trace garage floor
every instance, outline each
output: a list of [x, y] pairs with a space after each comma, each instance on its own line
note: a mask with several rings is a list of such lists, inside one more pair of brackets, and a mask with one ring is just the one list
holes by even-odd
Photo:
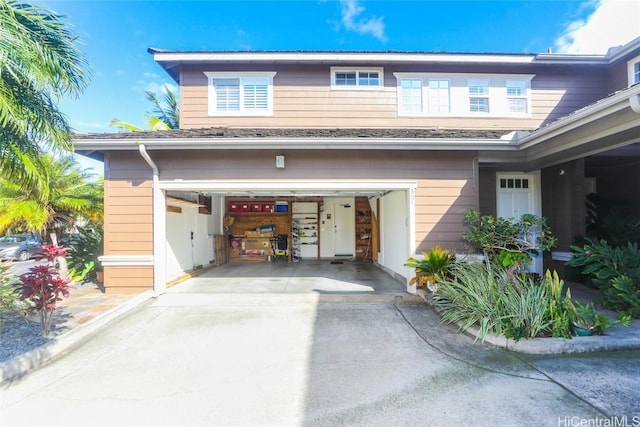
[[397, 294], [406, 292], [406, 287], [404, 283], [396, 279], [372, 263], [346, 260], [342, 261], [316, 260], [291, 263], [281, 262], [253, 263], [230, 263], [215, 267], [170, 289], [170, 292], [187, 293], [309, 293], [352, 294]]

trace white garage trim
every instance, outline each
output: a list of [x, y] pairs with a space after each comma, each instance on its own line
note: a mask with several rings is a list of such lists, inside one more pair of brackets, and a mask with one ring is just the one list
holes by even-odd
[[150, 266], [154, 265], [153, 255], [105, 255], [100, 257], [97, 259], [101, 262], [102, 266]]
[[176, 191], [180, 190], [189, 191], [201, 191], [224, 192], [245, 191], [276, 192], [289, 191], [293, 197], [295, 191], [305, 191], [309, 192], [318, 191], [378, 191], [417, 188], [417, 182], [413, 180], [258, 180], [185, 180], [178, 179], [170, 181], [164, 180], [159, 182], [159, 187], [166, 191]]
[[[407, 256], [415, 251], [415, 191], [418, 186], [417, 181], [413, 180], [276, 180], [181, 180], [162, 180], [157, 183], [161, 193], [168, 191], [196, 191], [225, 194], [241, 192], [252, 193], [275, 193], [281, 196], [300, 196], [303, 192], [307, 197], [316, 194], [326, 197], [340, 197], [341, 193], [377, 193], [381, 196], [391, 191], [406, 191], [407, 217], [403, 220], [408, 222], [407, 227]], [[163, 245], [166, 244], [166, 235], [164, 227], [158, 227], [158, 220], [167, 218], [164, 206], [154, 205], [154, 240], [160, 238]], [[401, 275], [402, 272], [393, 271]], [[331, 192], [336, 194], [327, 195]]]

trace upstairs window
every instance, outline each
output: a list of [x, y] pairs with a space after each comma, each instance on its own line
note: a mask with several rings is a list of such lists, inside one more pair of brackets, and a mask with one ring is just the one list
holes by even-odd
[[336, 67], [331, 67], [331, 85], [332, 89], [382, 89], [383, 85], [383, 68], [354, 69], [350, 68]]
[[489, 113], [489, 84], [488, 80], [473, 79], [468, 81], [469, 103], [469, 111], [473, 113]]
[[225, 72], [205, 72], [209, 80], [209, 115], [213, 116], [224, 115], [273, 115], [273, 82], [274, 72], [265, 73]]
[[399, 100], [400, 98], [400, 103], [399, 107], [401, 112], [409, 114], [414, 113], [420, 113], [423, 111], [422, 98], [422, 80], [418, 79], [402, 79], [399, 83], [400, 93]]
[[499, 118], [531, 118], [531, 81], [535, 75], [523, 74], [488, 74], [452, 73], [448, 74], [430, 73], [400, 73], [393, 73], [397, 80], [397, 107], [399, 116], [432, 117], [482, 117], [487, 116]]
[[429, 112], [434, 113], [450, 113], [450, 84], [449, 80], [444, 80], [429, 79], [428, 86]]
[[507, 103], [509, 112], [517, 114], [526, 114], [528, 110], [527, 82], [523, 80], [506, 80]]
[[637, 63], [633, 64], [633, 77], [632, 84], [640, 83], [640, 62], [635, 62]]

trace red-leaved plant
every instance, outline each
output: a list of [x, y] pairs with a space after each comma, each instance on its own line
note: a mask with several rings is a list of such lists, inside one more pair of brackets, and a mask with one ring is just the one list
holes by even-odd
[[55, 264], [57, 257], [66, 257], [67, 253], [67, 249], [54, 245], [46, 245], [41, 247], [44, 253], [42, 256], [48, 260], [48, 264], [34, 266], [26, 273], [20, 276], [20, 280], [23, 285], [21, 293], [21, 299], [29, 302], [31, 306], [31, 310], [39, 313], [41, 324], [41, 331], [42, 335], [47, 335], [50, 330], [53, 313], [56, 308], [57, 302], [62, 300], [62, 297], [69, 297], [69, 292], [71, 279], [61, 277], [59, 270]]

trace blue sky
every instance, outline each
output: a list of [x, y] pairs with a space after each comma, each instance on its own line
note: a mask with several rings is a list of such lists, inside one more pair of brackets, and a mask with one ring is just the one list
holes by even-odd
[[109, 119], [118, 118], [142, 126], [150, 106], [144, 95], [145, 90], [157, 91], [165, 84], [175, 85], [146, 51], [150, 47], [172, 50], [374, 50], [515, 53], [540, 53], [551, 49], [555, 52], [604, 53], [608, 47], [623, 44], [640, 36], [640, 0], [454, 1], [313, 0], [285, 1], [150, 1], [48, 0], [39, 3], [64, 15], [81, 41], [81, 47], [88, 57], [92, 73], [90, 86], [80, 98], [63, 100], [61, 106], [77, 132], [113, 132], [108, 126]]

